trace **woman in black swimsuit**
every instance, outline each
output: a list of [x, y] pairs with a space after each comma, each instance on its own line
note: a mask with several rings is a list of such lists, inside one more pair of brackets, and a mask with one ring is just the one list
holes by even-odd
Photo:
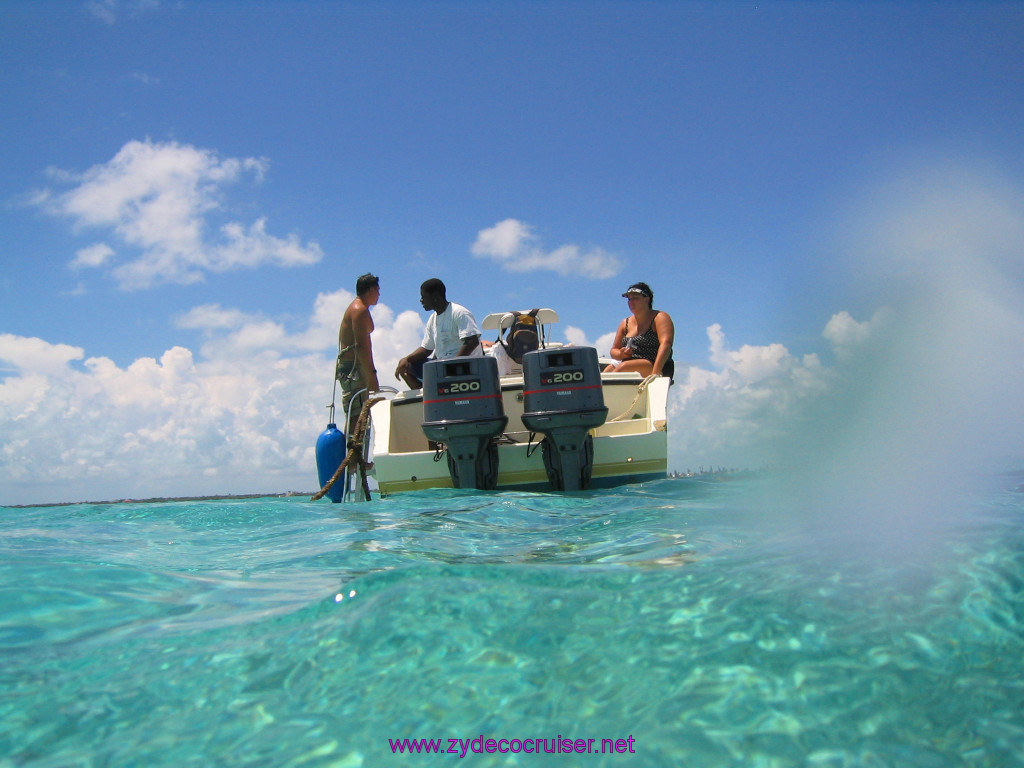
[[607, 367], [605, 371], [627, 372], [634, 371], [646, 376], [653, 374], [671, 377], [674, 372], [674, 363], [672, 359], [672, 346], [674, 338], [674, 325], [669, 315], [662, 311], [653, 309], [653, 290], [645, 283], [639, 282], [632, 285], [622, 295], [627, 299], [631, 315], [622, 321], [616, 331], [610, 356], [618, 362]]

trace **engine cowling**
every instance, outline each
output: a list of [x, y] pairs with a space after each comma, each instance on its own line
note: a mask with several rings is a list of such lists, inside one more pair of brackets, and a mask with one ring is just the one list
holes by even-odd
[[498, 450], [492, 439], [504, 431], [508, 421], [503, 409], [497, 363], [492, 357], [458, 357], [427, 362], [424, 367], [423, 388], [424, 419], [422, 429], [426, 437], [447, 447], [449, 472], [454, 487], [493, 490], [497, 486], [498, 468]]
[[592, 474], [593, 460], [593, 441], [589, 431], [605, 423], [608, 411], [604, 401], [597, 350], [592, 347], [563, 347], [526, 353], [523, 360], [524, 380], [524, 403], [523, 424], [532, 431], [544, 434], [543, 451], [545, 467], [550, 485], [556, 490], [579, 490], [588, 487]]

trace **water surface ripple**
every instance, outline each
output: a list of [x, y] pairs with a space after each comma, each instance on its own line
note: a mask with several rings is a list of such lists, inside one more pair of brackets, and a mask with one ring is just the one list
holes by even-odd
[[[758, 477], [670, 480], [616, 490], [565, 495], [428, 491], [345, 507], [297, 498], [0, 509], [0, 766], [412, 766], [462, 760], [472, 766], [1024, 766], [1024, 493], [997, 483], [962, 503], [964, 514], [937, 520], [925, 531], [901, 530], [902, 542], [830, 527], [769, 497]], [[634, 739], [635, 754], [392, 754], [391, 738], [475, 739]]]

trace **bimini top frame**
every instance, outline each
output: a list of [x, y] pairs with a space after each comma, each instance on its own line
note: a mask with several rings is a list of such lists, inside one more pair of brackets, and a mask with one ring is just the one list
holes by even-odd
[[[481, 323], [481, 330], [497, 330], [499, 337], [515, 323], [515, 316], [511, 311], [502, 313], [491, 313], [484, 317]], [[559, 316], [555, 310], [548, 308], [540, 308], [535, 316], [539, 328], [538, 337], [541, 348], [547, 346], [547, 325], [559, 322]], [[520, 310], [521, 315], [529, 314], [532, 310]]]

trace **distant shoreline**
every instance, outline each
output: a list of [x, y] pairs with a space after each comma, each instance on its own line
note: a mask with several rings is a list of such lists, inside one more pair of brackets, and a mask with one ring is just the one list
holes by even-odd
[[[225, 494], [194, 496], [186, 496], [139, 498], [127, 498], [112, 500], [83, 501], [1, 505], [3, 508], [12, 509], [47, 508], [80, 505], [103, 505], [184, 502], [227, 500], [240, 500], [260, 498], [287, 498], [301, 496], [313, 497], [318, 491], [299, 492], [289, 491], [276, 493]], [[714, 469], [701, 467], [697, 473], [690, 470], [684, 472], [672, 471], [666, 475], [666, 479], [672, 479], [721, 474], [740, 471], [738, 470]]]
[[[289, 491], [276, 493], [228, 494], [195, 496], [157, 497], [137, 499], [127, 498], [115, 500], [93, 501], [58, 502], [27, 504], [0, 505], [6, 509], [48, 508], [81, 505], [101, 505], [186, 502], [228, 500], [240, 500], [262, 498], [287, 498], [304, 496], [311, 497], [318, 491]], [[768, 470], [749, 470], [700, 467], [698, 471], [688, 469], [684, 472], [673, 470], [666, 475], [666, 479], [685, 479], [715, 476], [759, 474]], [[1011, 470], [995, 473], [995, 477], [1015, 478], [1023, 482], [1016, 490], [1024, 492], [1024, 470]]]
[[186, 502], [226, 500], [240, 500], [262, 498], [288, 498], [302, 496], [312, 497], [317, 491], [300, 492], [291, 491], [278, 493], [227, 494], [196, 496], [164, 497], [141, 498], [139, 499], [127, 498], [115, 500], [91, 501], [59, 502], [25, 504], [3, 505], [5, 509], [15, 509], [62, 507], [80, 505], [102, 505]]

